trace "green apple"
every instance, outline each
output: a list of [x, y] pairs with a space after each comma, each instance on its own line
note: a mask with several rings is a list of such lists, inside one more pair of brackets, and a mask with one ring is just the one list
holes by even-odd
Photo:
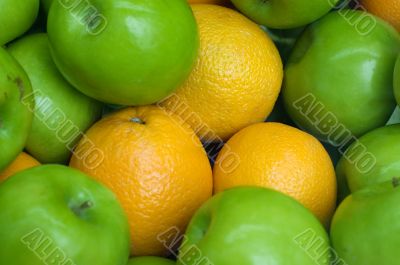
[[358, 137], [375, 128], [383, 126], [391, 116], [396, 105], [393, 93], [393, 70], [397, 56], [400, 51], [400, 37], [394, 28], [385, 22], [365, 12], [350, 10], [345, 14], [341, 11], [333, 12], [308, 27], [297, 42], [291, 54], [285, 69], [285, 78], [282, 92], [285, 106], [290, 116], [298, 126], [323, 140], [338, 146], [344, 143], [344, 135], [351, 135]]
[[126, 265], [129, 255], [130, 246], [128, 221], [114, 194], [106, 188], [77, 170], [62, 165], [45, 165], [26, 170], [18, 173], [0, 184], [0, 236], [2, 244], [0, 251], [0, 264], [25, 265], [61, 264], [66, 265], [91, 264], [102, 265]]
[[129, 261], [127, 265], [173, 265], [176, 263], [172, 261], [164, 258], [156, 257], [152, 257], [148, 256], [150, 257], [140, 257], [134, 258], [130, 260]]
[[391, 181], [371, 186], [354, 193], [345, 199], [339, 207], [333, 219], [331, 230], [331, 239], [334, 249], [344, 262], [339, 264], [356, 265], [373, 265], [377, 264], [392, 265], [399, 265], [399, 260], [397, 252], [400, 241], [400, 225], [399, 221], [400, 215], [400, 194], [399, 179], [396, 178]]
[[329, 240], [326, 232], [321, 224], [312, 213], [295, 200], [277, 191], [255, 187], [237, 187], [217, 194], [202, 206], [193, 217], [187, 229], [179, 255], [178, 264], [187, 265], [202, 264], [225, 265], [268, 265], [272, 264], [287, 265], [299, 264], [303, 265], [330, 264], [330, 250]]
[[244, 14], [259, 24], [267, 26], [271, 28], [282, 29], [294, 28], [306, 25], [318, 19], [330, 11], [338, 2], [338, 0], [231, 0], [234, 5]]
[[400, 56], [398, 56], [395, 66], [394, 73], [394, 82], [393, 84], [395, 97], [398, 105], [400, 105]]
[[33, 115], [34, 104], [33, 100], [26, 97], [32, 91], [31, 84], [28, 77], [23, 69], [18, 63], [4, 48], [0, 47], [0, 151], [0, 172], [11, 163], [23, 149], [31, 127]]
[[[338, 178], [344, 180], [349, 190], [347, 191], [345, 186], [343, 191], [339, 191], [343, 199], [347, 192], [355, 192], [368, 186], [379, 183], [385, 182], [390, 180], [395, 176], [400, 176], [400, 162], [399, 158], [400, 150], [400, 124], [391, 125], [382, 127], [369, 132], [360, 138], [358, 142], [353, 143], [346, 151], [337, 166], [336, 171]], [[355, 158], [361, 155], [361, 150], [367, 150], [367, 152], [371, 154], [369, 159], [360, 159], [355, 162]]]
[[27, 141], [26, 148], [36, 159], [43, 163], [66, 163], [71, 155], [71, 151], [82, 135], [100, 116], [102, 111], [102, 104], [84, 95], [72, 87], [60, 74], [52, 60], [49, 49], [48, 38], [46, 34], [35, 34], [23, 38], [14, 43], [9, 46], [8, 50], [18, 61], [23, 67], [27, 73], [32, 83], [33, 91], [32, 97], [34, 97], [36, 103], [35, 116], [33, 121], [32, 128]]
[[69, 82], [86, 95], [107, 103], [126, 105], [144, 105], [154, 103], [166, 97], [176, 89], [189, 75], [196, 58], [199, 43], [195, 19], [186, 0], [160, 0], [156, 1], [140, 0], [135, 1], [117, 0], [90, 0], [80, 2], [75, 5], [69, 1], [55, 1], [52, 5], [48, 19], [48, 32], [54, 60], [61, 72]]
[[0, 47], [18, 37], [28, 30], [35, 20], [37, 16], [39, 9], [39, 0], [0, 0], [0, 40]]

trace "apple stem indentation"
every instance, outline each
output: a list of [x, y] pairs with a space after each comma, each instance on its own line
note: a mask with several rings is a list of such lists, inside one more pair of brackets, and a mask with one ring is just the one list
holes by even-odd
[[82, 206], [78, 207], [82, 210], [84, 210], [88, 208], [90, 208], [94, 205], [93, 204], [92, 202], [88, 200], [89, 201], [86, 201], [80, 205]]
[[77, 207], [73, 207], [72, 210], [77, 216], [80, 216], [82, 213], [83, 212], [88, 209], [92, 207], [93, 206], [93, 202], [89, 200], [85, 201]]

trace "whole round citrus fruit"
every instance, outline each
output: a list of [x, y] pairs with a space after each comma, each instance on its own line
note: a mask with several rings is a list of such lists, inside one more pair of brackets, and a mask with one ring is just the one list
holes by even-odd
[[220, 139], [226, 140], [236, 132], [250, 124], [263, 121], [271, 112], [279, 93], [283, 76], [282, 62], [275, 45], [265, 32], [256, 24], [236, 11], [216, 5], [193, 5], [192, 7], [199, 27], [200, 41], [200, 54], [194, 69], [189, 78], [175, 93], [161, 103], [167, 110], [177, 114], [193, 128], [201, 138], [207, 141]]
[[[181, 125], [179, 119], [166, 113], [163, 109], [152, 106], [122, 109], [105, 117], [88, 130], [86, 134], [87, 139], [80, 142], [77, 147], [72, 158], [70, 165], [81, 170], [107, 186], [116, 194], [127, 214], [130, 223], [132, 247], [132, 254], [136, 256], [151, 255], [166, 255], [168, 251], [157, 236], [174, 226], [183, 233], [192, 215], [212, 194], [212, 171], [206, 154], [199, 140], [193, 131], [186, 125]], [[86, 141], [91, 141], [92, 145], [101, 150], [102, 155], [98, 157], [100, 163], [88, 163], [86, 159], [80, 159], [79, 154], [85, 151]]]
[[[291, 126], [278, 123], [258, 123], [241, 130], [230, 139], [218, 155], [214, 168], [214, 186], [215, 192], [220, 192], [226, 189], [237, 186], [261, 186], [275, 189], [295, 198], [315, 214], [323, 224], [328, 225], [335, 209], [337, 187], [334, 168], [328, 154], [318, 140], [312, 136]], [[220, 164], [219, 159], [223, 158], [227, 151], [235, 153], [239, 156], [241, 162], [229, 168]]]
[[400, 30], [400, 1], [396, 0], [360, 0], [360, 3], [362, 7], [363, 7], [369, 12], [387, 21], [393, 25], [399, 32]]
[[20, 171], [24, 170], [25, 169], [40, 165], [40, 164], [36, 159], [24, 152], [21, 152], [17, 157], [6, 169], [1, 172], [0, 173], [0, 182]]

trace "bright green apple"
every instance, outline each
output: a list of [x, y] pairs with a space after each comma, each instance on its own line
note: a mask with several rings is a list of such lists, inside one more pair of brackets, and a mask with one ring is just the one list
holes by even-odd
[[14, 56], [23, 67], [27, 73], [31, 81], [34, 93], [32, 95], [36, 103], [35, 115], [26, 146], [27, 150], [42, 163], [66, 163], [71, 155], [71, 151], [84, 132], [100, 117], [102, 109], [102, 104], [84, 95], [72, 87], [60, 74], [52, 60], [49, 49], [48, 39], [46, 34], [36, 34], [25, 37], [10, 45], [8, 49], [10, 53]]
[[39, 9], [39, 0], [0, 0], [0, 46], [5, 44], [11, 41], [21, 35], [28, 30], [35, 20], [37, 16]]
[[196, 58], [199, 41], [195, 19], [186, 0], [160, 0], [156, 1], [140, 0], [135, 1], [117, 0], [91, 0], [79, 2], [76, 6], [70, 1], [55, 1], [50, 10], [48, 21], [48, 32], [54, 60], [61, 72], [69, 82], [82, 92], [87, 95], [104, 102], [123, 105], [142, 105], [154, 103], [166, 97], [176, 89], [189, 75]]
[[331, 228], [331, 241], [336, 252], [344, 262], [337, 264], [356, 265], [373, 265], [377, 264], [392, 265], [399, 265], [398, 253], [400, 226], [399, 220], [400, 216], [400, 194], [399, 179], [395, 178], [393, 180], [385, 183], [367, 187], [349, 196], [342, 202], [334, 216]]
[[393, 27], [387, 23], [364, 12], [352, 10], [344, 14], [343, 11], [332, 12], [308, 27], [296, 43], [285, 68], [285, 77], [282, 92], [286, 109], [293, 120], [299, 127], [313, 134], [321, 140], [328, 141], [337, 146], [341, 146], [353, 136], [358, 137], [373, 129], [385, 125], [395, 108], [396, 104], [393, 93], [393, 70], [397, 56], [400, 51], [400, 36]]
[[398, 105], [400, 105], [400, 56], [398, 56], [395, 66], [394, 73], [394, 82], [393, 84], [395, 97]]
[[214, 196], [199, 209], [192, 219], [186, 231], [184, 242], [180, 249], [178, 264], [185, 265], [203, 264], [224, 265], [268, 265], [272, 264], [287, 265], [299, 264], [303, 265], [330, 264], [330, 248], [328, 236], [320, 222], [315, 218], [313, 214], [292, 198], [273, 190], [255, 187], [240, 187], [225, 191]]
[[232, 2], [240, 11], [259, 24], [267, 26], [271, 28], [282, 29], [294, 28], [306, 25], [316, 20], [330, 11], [338, 2], [338, 0], [232, 0]]
[[134, 258], [130, 260], [129, 261], [127, 265], [173, 265], [176, 263], [172, 261], [167, 259], [158, 257], [153, 257], [147, 256], [145, 257], [140, 257]]
[[128, 221], [114, 194], [106, 188], [77, 170], [62, 165], [45, 165], [26, 170], [11, 177], [0, 185], [0, 235], [2, 246], [0, 250], [0, 264], [25, 265], [61, 264], [66, 265], [93, 264], [100, 265], [126, 265], [129, 255], [130, 246]]
[[[339, 193], [342, 198], [350, 192], [355, 192], [368, 186], [379, 183], [391, 180], [394, 176], [400, 176], [400, 162], [399, 158], [400, 150], [400, 124], [394, 124], [376, 129], [364, 135], [356, 142], [349, 146], [336, 167], [336, 171], [338, 178], [347, 185], [339, 186]], [[365, 158], [357, 158], [364, 154]]]
[[0, 47], [0, 172], [11, 163], [23, 149], [27, 139], [31, 127], [33, 115], [34, 103], [32, 99], [25, 97], [32, 91], [31, 84], [27, 75], [20, 65], [18, 63], [4, 48]]

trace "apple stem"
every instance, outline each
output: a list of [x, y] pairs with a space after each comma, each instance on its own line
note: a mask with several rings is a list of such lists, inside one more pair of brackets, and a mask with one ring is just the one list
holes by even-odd
[[87, 209], [87, 208], [91, 208], [93, 205], [93, 203], [92, 202], [88, 200], [88, 201], [83, 202], [80, 206], [79, 208], [81, 211]]
[[93, 203], [89, 200], [85, 201], [83, 203], [76, 207], [72, 207], [71, 209], [77, 216], [81, 216], [82, 212], [86, 210], [87, 209], [91, 208], [93, 205]]
[[392, 186], [395, 188], [399, 186], [400, 184], [400, 178], [396, 177], [393, 177], [392, 180]]

